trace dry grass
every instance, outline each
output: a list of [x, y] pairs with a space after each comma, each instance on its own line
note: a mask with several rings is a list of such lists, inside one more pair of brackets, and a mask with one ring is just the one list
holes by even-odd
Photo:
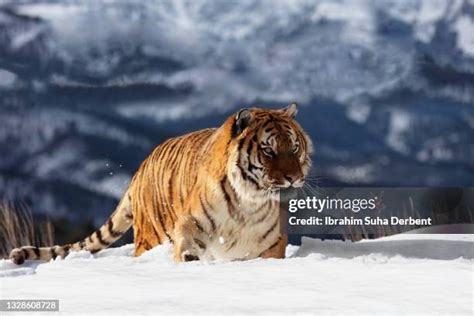
[[25, 205], [14, 205], [4, 201], [0, 201], [0, 256], [5, 258], [13, 248], [30, 245], [37, 246], [52, 246], [54, 243], [54, 234], [53, 227], [49, 219], [39, 223], [34, 223], [32, 214], [29, 208]]

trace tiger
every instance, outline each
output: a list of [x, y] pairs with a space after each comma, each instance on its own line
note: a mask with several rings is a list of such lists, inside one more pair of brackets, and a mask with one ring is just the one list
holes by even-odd
[[309, 137], [295, 119], [298, 109], [297, 103], [293, 103], [286, 107], [277, 109], [245, 108], [227, 118], [221, 127], [204, 129], [164, 141], [142, 162], [116, 208], [104, 225], [83, 240], [61, 246], [43, 247], [25, 246], [11, 250], [10, 259], [17, 264], [23, 264], [25, 260], [50, 260], [59, 257], [64, 258], [72, 251], [86, 250], [93, 254], [113, 244], [133, 225], [134, 255], [138, 256], [158, 245], [168, 242], [173, 245], [173, 255], [176, 262], [200, 261], [230, 261], [260, 258], [284, 258], [289, 237], [281, 229], [279, 199], [280, 190], [286, 188], [302, 188], [312, 164], [313, 143]]

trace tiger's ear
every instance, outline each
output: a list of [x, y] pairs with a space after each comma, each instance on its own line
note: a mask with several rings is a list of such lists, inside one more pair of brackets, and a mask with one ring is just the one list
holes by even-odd
[[243, 132], [245, 128], [247, 128], [250, 124], [252, 120], [252, 114], [250, 110], [248, 109], [241, 109], [236, 115], [234, 123], [232, 127], [232, 137], [234, 137], [238, 135]]
[[285, 108], [283, 109], [283, 113], [292, 118], [294, 118], [296, 115], [298, 111], [298, 104], [295, 102], [293, 102]]

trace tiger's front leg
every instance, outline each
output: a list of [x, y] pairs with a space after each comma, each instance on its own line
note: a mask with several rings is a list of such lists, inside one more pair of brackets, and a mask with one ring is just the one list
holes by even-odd
[[175, 231], [174, 250], [175, 262], [184, 262], [200, 260], [200, 259], [206, 248], [205, 242], [203, 240], [205, 236], [202, 227], [198, 221], [192, 216], [189, 216], [176, 224]]
[[269, 258], [284, 259], [285, 255], [286, 247], [288, 243], [288, 237], [286, 234], [280, 236], [277, 242], [268, 249], [261, 254], [260, 257], [263, 258]]

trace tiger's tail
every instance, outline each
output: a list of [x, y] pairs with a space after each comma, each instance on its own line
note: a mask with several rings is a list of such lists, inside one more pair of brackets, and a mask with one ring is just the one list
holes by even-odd
[[86, 250], [95, 253], [108, 247], [116, 241], [132, 226], [133, 220], [132, 210], [129, 195], [127, 191], [115, 210], [104, 225], [83, 240], [72, 244], [67, 244], [62, 246], [42, 247], [27, 246], [16, 248], [12, 250], [9, 257], [14, 263], [19, 265], [23, 264], [25, 260], [47, 260], [54, 259], [58, 256], [64, 258], [72, 251]]

